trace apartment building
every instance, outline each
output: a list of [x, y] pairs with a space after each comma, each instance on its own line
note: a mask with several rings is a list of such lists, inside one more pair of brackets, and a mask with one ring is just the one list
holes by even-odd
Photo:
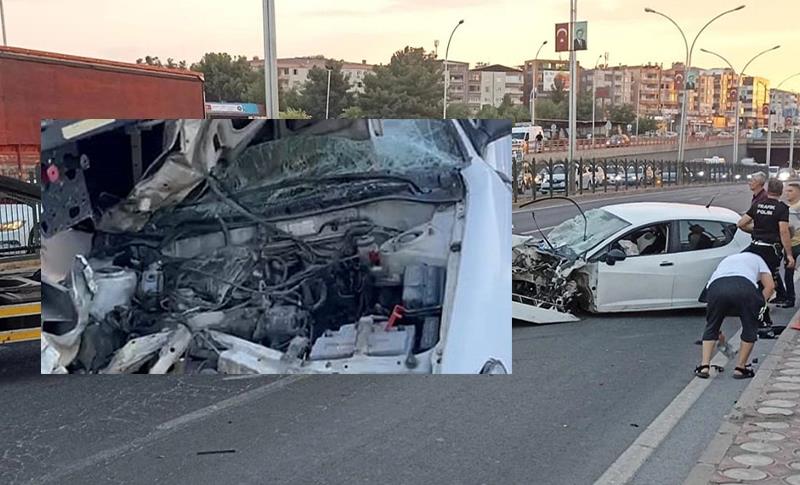
[[[789, 91], [774, 89], [770, 89], [769, 92], [770, 107], [774, 113], [772, 120], [772, 129], [782, 131], [791, 127], [786, 123], [787, 117], [797, 116], [798, 108], [798, 95]], [[795, 118], [795, 122], [798, 120]]]
[[742, 97], [742, 109], [741, 116], [743, 121], [742, 127], [747, 128], [754, 128], [765, 127], [767, 124], [767, 115], [763, 114], [763, 109], [764, 105], [769, 103], [769, 81], [765, 78], [754, 76], [747, 76], [742, 78], [742, 89], [740, 94]]
[[[449, 77], [448, 90], [448, 104], [459, 103], [468, 103], [468, 89], [469, 63], [451, 60], [448, 60], [447, 67]], [[438, 61], [443, 65], [443, 60]]]
[[[277, 59], [278, 75], [278, 82], [282, 89], [298, 89], [304, 85], [308, 78], [309, 71], [315, 67], [325, 69], [329, 60], [323, 56], [312, 56], [308, 57], [281, 58]], [[353, 90], [357, 92], [363, 92], [363, 77], [374, 69], [374, 65], [368, 64], [363, 59], [361, 63], [343, 62], [342, 71], [348, 78]], [[264, 69], [264, 60], [254, 56], [249, 62], [253, 69]]]
[[711, 109], [714, 119], [713, 126], [718, 129], [733, 129], [735, 125], [735, 115], [737, 80], [735, 72], [728, 68], [721, 69], [710, 69], [706, 70], [706, 75], [712, 79], [713, 90], [711, 102]]
[[518, 105], [523, 104], [523, 70], [497, 64], [487, 65], [479, 63], [475, 68], [470, 70], [468, 76], [469, 88], [468, 104], [471, 108], [478, 109], [486, 105], [499, 107], [505, 96], [509, 95], [513, 104]]

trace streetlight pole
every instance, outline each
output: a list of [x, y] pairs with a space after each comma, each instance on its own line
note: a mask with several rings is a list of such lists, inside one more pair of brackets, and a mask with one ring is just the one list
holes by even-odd
[[596, 81], [597, 73], [596, 73], [599, 62], [603, 57], [603, 55], [599, 55], [597, 60], [595, 64], [594, 70], [592, 76], [592, 126], [591, 147], [594, 148], [595, 142], [595, 127], [596, 95]]
[[325, 119], [329, 119], [329, 108], [330, 92], [331, 70], [332, 69], [327, 69], [327, 83], [326, 104], [326, 110]]
[[448, 61], [449, 49], [452, 38], [457, 28], [465, 22], [462, 18], [456, 25], [453, 29], [448, 40], [444, 62], [444, 83], [443, 106], [443, 119], [446, 119], [447, 105], [447, 93], [449, 81], [448, 65]]
[[736, 93], [737, 97], [736, 102], [735, 125], [733, 158], [733, 162], [737, 164], [739, 163], [738, 152], [739, 147], [740, 125], [741, 96], [742, 78], [750, 64], [762, 55], [777, 49], [781, 47], [778, 45], [760, 52], [751, 58], [744, 66], [742, 70], [737, 72], [729, 61], [724, 57], [718, 53], [700, 48], [701, 52], [713, 55], [724, 61], [737, 77], [737, 89]]
[[[571, 9], [569, 35], [570, 67], [569, 115], [569, 141], [568, 156], [571, 167], [574, 162], [574, 156], [576, 141], [576, 80], [577, 76], [576, 67], [576, 52], [574, 48], [574, 36], [575, 25], [577, 17], [577, 0], [571, 0]], [[569, 182], [569, 174], [565, 179]], [[583, 176], [579, 174], [578, 177]]]
[[639, 113], [640, 105], [641, 91], [642, 73], [640, 68], [639, 73], [639, 78], [637, 82], [637, 92], [636, 115], [636, 120], [635, 133], [638, 140], [639, 133]]
[[2, 30], [2, 34], [3, 46], [7, 46], [6, 32], [5, 25], [4, 11], [3, 4], [3, 0], [0, 0], [0, 29]]
[[[766, 160], [767, 166], [770, 167], [771, 153], [771, 144], [773, 120], [771, 115], [775, 114], [773, 111], [773, 105], [770, 101], [768, 119], [767, 149]], [[790, 152], [789, 169], [792, 165], [793, 151], [793, 133], [794, 129], [792, 126], [792, 133], [790, 136]], [[788, 77], [779, 83], [775, 89], [776, 92], [784, 83], [790, 79], [799, 75], [799, 72]]]
[[665, 18], [671, 22], [679, 31], [684, 41], [685, 47], [685, 63], [684, 68], [686, 72], [684, 73], [682, 90], [683, 96], [681, 110], [681, 125], [679, 128], [679, 133], [678, 162], [684, 162], [684, 149], [687, 119], [687, 94], [688, 76], [692, 58], [691, 57], [696, 42], [704, 30], [712, 23], [724, 15], [743, 9], [746, 5], [741, 5], [733, 9], [727, 10], [719, 14], [706, 23], [695, 36], [690, 47], [685, 34], [679, 25], [670, 17], [665, 14], [649, 8], [645, 8], [645, 12], [656, 14]]
[[534, 58], [532, 69], [532, 85], [530, 95], [531, 126], [531, 127], [535, 126], [535, 96], [537, 80], [537, 75], [536, 77], [537, 69], [538, 57], [542, 48], [549, 42], [546, 40], [542, 42], [542, 43], [538, 49]]
[[278, 92], [277, 59], [276, 44], [275, 21], [275, 9], [274, 0], [263, 0], [263, 21], [264, 41], [265, 75], [265, 113], [267, 118], [277, 119], [279, 115]]

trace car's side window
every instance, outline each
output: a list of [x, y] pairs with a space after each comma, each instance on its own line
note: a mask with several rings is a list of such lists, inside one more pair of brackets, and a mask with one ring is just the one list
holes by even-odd
[[636, 229], [611, 244], [609, 249], [620, 249], [629, 257], [664, 254], [667, 252], [669, 237], [669, 224], [661, 223]]
[[680, 243], [679, 252], [683, 252], [710, 249], [722, 247], [727, 245], [732, 241], [736, 231], [736, 224], [711, 221], [681, 220], [679, 224]]

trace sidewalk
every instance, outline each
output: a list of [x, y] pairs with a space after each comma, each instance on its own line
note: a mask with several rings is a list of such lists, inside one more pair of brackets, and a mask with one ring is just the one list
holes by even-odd
[[[684, 485], [747, 483], [762, 484], [800, 485], [800, 332], [787, 327], [778, 340], [766, 360], [756, 367], [756, 375], [732, 410], [701, 458], [692, 470]], [[799, 311], [791, 321], [796, 322], [800, 317]]]

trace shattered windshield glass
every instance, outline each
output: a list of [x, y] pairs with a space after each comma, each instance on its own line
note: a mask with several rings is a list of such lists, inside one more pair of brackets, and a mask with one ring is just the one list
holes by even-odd
[[383, 120], [383, 134], [368, 140], [357, 140], [335, 135], [322, 136], [306, 135], [290, 136], [252, 145], [246, 149], [233, 163], [218, 167], [216, 175], [225, 188], [235, 191], [256, 186], [279, 186], [290, 180], [305, 180], [313, 182], [323, 178], [351, 174], [401, 174], [412, 171], [438, 171], [462, 167], [465, 163], [454, 126], [448, 120]]
[[[567, 247], [576, 254], [580, 255], [601, 243], [607, 238], [622, 229], [631, 224], [603, 209], [593, 209], [585, 212], [586, 222], [580, 214], [555, 227], [548, 235], [548, 240], [556, 249]], [[586, 238], [584, 241], [584, 228], [586, 228]]]

